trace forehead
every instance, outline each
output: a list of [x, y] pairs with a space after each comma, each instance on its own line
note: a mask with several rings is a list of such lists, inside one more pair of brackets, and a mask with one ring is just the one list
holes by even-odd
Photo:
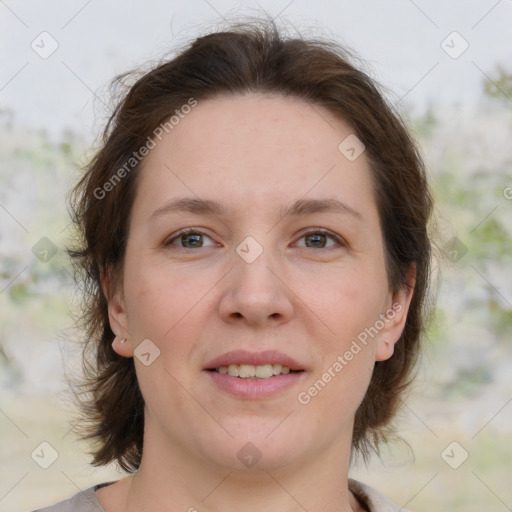
[[[327, 156], [338, 156], [338, 146], [341, 133], [351, 134], [353, 130], [343, 121], [324, 108], [294, 97], [256, 93], [249, 93], [245, 95], [226, 96], [200, 101], [195, 109], [180, 122], [179, 126], [172, 130], [172, 136], [168, 139], [169, 146], [177, 149], [183, 145], [190, 145], [210, 151], [217, 150], [219, 158], [228, 147], [232, 154], [246, 160], [252, 157], [257, 163], [276, 156], [276, 150], [281, 149], [282, 156], [292, 156], [291, 151], [297, 157], [306, 157], [308, 153], [323, 153]], [[267, 152], [259, 152], [258, 147], [264, 147]], [[190, 160], [201, 155], [188, 155]], [[259, 145], [253, 145], [252, 140]], [[236, 153], [237, 148], [241, 153]]]
[[201, 101], [168, 132], [144, 160], [138, 187], [138, 198], [154, 207], [173, 196], [194, 195], [204, 198], [214, 195], [225, 202], [240, 201], [269, 208], [273, 203], [279, 209], [282, 203], [308, 195], [319, 197], [343, 196], [345, 200], [355, 203], [372, 201], [370, 169], [363, 155], [353, 161], [348, 160], [339, 149], [340, 143], [354, 133], [350, 126], [323, 107], [292, 97], [253, 93], [249, 94], [215, 98]]

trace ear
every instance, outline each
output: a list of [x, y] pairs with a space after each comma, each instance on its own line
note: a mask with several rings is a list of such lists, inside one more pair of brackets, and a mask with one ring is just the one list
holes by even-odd
[[386, 311], [383, 311], [380, 317], [380, 321], [384, 324], [383, 328], [379, 331], [377, 342], [375, 358], [376, 361], [384, 361], [390, 358], [394, 352], [394, 347], [400, 338], [404, 329], [411, 300], [414, 292], [416, 273], [416, 264], [412, 262], [406, 274], [407, 285], [401, 285], [398, 291], [390, 296]]
[[[132, 341], [129, 336], [128, 321], [125, 304], [123, 287], [114, 282], [112, 278], [112, 271], [109, 267], [106, 271], [101, 271], [100, 276], [101, 284], [103, 292], [108, 304], [108, 310], [109, 322], [111, 329], [116, 335], [112, 345], [115, 352], [124, 357], [133, 357], [133, 350]], [[122, 338], [126, 339], [126, 343], [121, 343]]]

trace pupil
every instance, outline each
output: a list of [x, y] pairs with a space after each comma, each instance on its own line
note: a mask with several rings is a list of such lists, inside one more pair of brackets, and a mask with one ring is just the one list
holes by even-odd
[[183, 240], [184, 240], [184, 244], [187, 245], [188, 242], [189, 244], [192, 238], [192, 247], [195, 247], [199, 245], [201, 235], [199, 234], [193, 234], [191, 235], [184, 235]]
[[320, 243], [320, 246], [317, 242], [321, 241], [321, 237], [322, 237], [326, 236], [322, 234], [318, 234], [314, 235], [309, 235], [308, 234], [307, 239], [312, 240], [314, 244], [313, 246], [319, 247], [318, 246], [324, 247], [323, 246], [325, 245]]

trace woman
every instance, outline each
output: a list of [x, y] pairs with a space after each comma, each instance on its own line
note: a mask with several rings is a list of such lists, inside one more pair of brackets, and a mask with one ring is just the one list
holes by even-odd
[[85, 282], [88, 377], [89, 402], [82, 402], [88, 438], [96, 440], [93, 463], [100, 466], [114, 461], [131, 474], [118, 481], [97, 485], [44, 511], [84, 511], [224, 510], [391, 511], [400, 509], [376, 490], [348, 477], [352, 454], [366, 455], [385, 439], [416, 360], [424, 321], [430, 254], [427, 225], [432, 205], [422, 162], [411, 137], [369, 77], [351, 64], [348, 53], [336, 44], [283, 37], [273, 23], [252, 23], [199, 38], [177, 56], [148, 72], [131, 87], [111, 117], [101, 147], [73, 192], [74, 219], [80, 234], [77, 247], [69, 250]]

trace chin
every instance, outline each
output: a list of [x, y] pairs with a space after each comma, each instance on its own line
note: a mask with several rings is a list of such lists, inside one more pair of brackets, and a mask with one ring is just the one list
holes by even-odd
[[[258, 422], [261, 428], [257, 428], [253, 425], [244, 430], [243, 426], [246, 422], [239, 422], [238, 431], [227, 429], [234, 437], [226, 439], [224, 435], [224, 442], [210, 442], [206, 449], [205, 453], [210, 452], [210, 458], [220, 465], [237, 472], [255, 469], [262, 470], [270, 470], [285, 467], [304, 455], [305, 449], [308, 445], [307, 439], [296, 430], [291, 430], [284, 425], [288, 420], [279, 425], [283, 418], [272, 421]], [[311, 436], [311, 445], [314, 441], [314, 436]], [[212, 447], [216, 449], [212, 454]]]

